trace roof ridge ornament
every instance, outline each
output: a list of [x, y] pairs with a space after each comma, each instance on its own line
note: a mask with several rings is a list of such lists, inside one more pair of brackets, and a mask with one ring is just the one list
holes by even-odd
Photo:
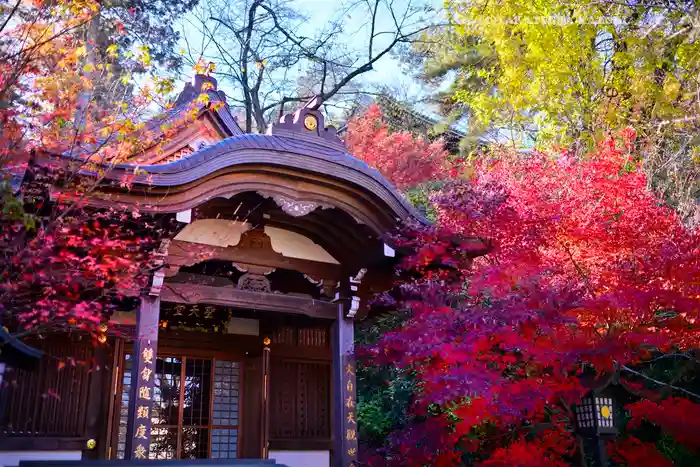
[[278, 122], [273, 122], [268, 128], [267, 135], [285, 136], [294, 138], [305, 139], [312, 137], [315, 142], [323, 143], [341, 151], [345, 152], [346, 148], [342, 140], [338, 137], [336, 127], [330, 125], [325, 127], [325, 118], [319, 109], [323, 102], [322, 96], [317, 95], [308, 101], [292, 114], [285, 114], [280, 117]]
[[174, 106], [176, 106], [192, 101], [198, 97], [201, 93], [210, 92], [216, 93], [225, 103], [226, 101], [225, 92], [218, 90], [218, 81], [212, 76], [211, 76], [209, 68], [203, 73], [196, 73], [191, 82], [187, 82], [182, 90], [176, 99]]

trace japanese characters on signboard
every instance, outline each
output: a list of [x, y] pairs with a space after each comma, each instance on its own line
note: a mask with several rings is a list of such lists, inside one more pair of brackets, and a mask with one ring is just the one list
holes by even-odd
[[140, 355], [141, 361], [139, 366], [140, 370], [136, 383], [137, 387], [136, 414], [135, 415], [133, 435], [134, 437], [134, 459], [147, 459], [149, 450], [150, 428], [150, 413], [152, 396], [154, 365], [154, 354], [152, 346], [145, 346]]
[[356, 467], [357, 449], [357, 432], [356, 403], [355, 396], [356, 392], [355, 383], [355, 375], [356, 371], [354, 363], [346, 362], [344, 367], [345, 383], [344, 405], [346, 410], [345, 425], [345, 446], [348, 462], [348, 467]]
[[162, 307], [160, 315], [160, 327], [170, 329], [177, 329], [187, 331], [195, 331], [211, 333], [226, 333], [226, 324], [231, 317], [231, 312], [228, 308], [205, 305], [190, 305], [178, 304], [171, 306], [167, 304]]

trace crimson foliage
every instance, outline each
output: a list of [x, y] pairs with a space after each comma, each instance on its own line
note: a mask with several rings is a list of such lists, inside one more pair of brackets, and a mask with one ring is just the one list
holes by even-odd
[[[398, 307], [410, 310], [408, 320], [367, 350], [377, 364], [390, 363], [416, 375], [419, 389], [414, 398], [414, 426], [394, 433], [383, 451], [369, 460], [376, 465], [457, 465], [466, 461], [489, 466], [569, 466], [575, 451], [571, 406], [585, 394], [579, 378], [585, 367], [601, 372], [621, 367], [623, 377], [641, 378], [633, 369], [642, 367], [652, 352], [679, 352], [699, 346], [700, 336], [700, 234], [685, 229], [675, 213], [663, 205], [646, 189], [646, 181], [629, 144], [619, 146], [610, 138], [589, 158], [579, 159], [565, 153], [539, 153], [523, 156], [507, 152], [475, 164], [469, 177], [448, 183], [433, 199], [439, 217], [438, 227], [411, 233], [406, 240], [417, 252], [402, 265], [413, 279], [403, 281], [393, 294]], [[690, 417], [674, 420], [680, 407], [685, 414], [700, 416], [698, 401], [649, 403], [654, 396], [646, 393], [632, 409], [633, 415], [665, 428], [681, 443], [693, 444]], [[621, 439], [616, 448], [619, 461], [634, 455], [640, 440]], [[651, 444], [646, 450], [663, 457]], [[629, 465], [640, 465], [630, 457]]]
[[414, 187], [425, 182], [438, 180], [443, 178], [448, 154], [445, 150], [441, 141], [429, 142], [406, 131], [396, 132], [390, 130], [388, 125], [383, 121], [381, 109], [376, 104], [371, 106], [364, 114], [349, 121], [347, 137], [345, 139], [349, 152], [375, 168], [398, 188], [403, 190]]
[[3, 261], [0, 270], [0, 310], [3, 324], [19, 337], [37, 333], [69, 329], [80, 329], [104, 340], [104, 329], [112, 312], [120, 306], [134, 306], [128, 297], [138, 296], [142, 288], [147, 286], [148, 275], [152, 269], [152, 253], [158, 246], [161, 239], [169, 233], [170, 219], [158, 222], [136, 212], [88, 208], [81, 199], [71, 204], [50, 203], [48, 194], [41, 187], [58, 179], [55, 171], [40, 169], [29, 171], [25, 177], [35, 179], [25, 183], [21, 188], [22, 204], [13, 194], [6, 194], [0, 203], [0, 242]]

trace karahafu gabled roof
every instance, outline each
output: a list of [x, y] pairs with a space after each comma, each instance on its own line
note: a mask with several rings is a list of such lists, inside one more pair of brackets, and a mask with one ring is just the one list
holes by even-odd
[[[259, 192], [268, 196], [312, 203], [313, 205], [339, 208], [374, 230], [375, 235], [381, 235], [393, 229], [399, 221], [427, 222], [403, 196], [379, 172], [348, 153], [335, 128], [325, 126], [323, 116], [315, 102], [311, 101], [292, 114], [285, 115], [270, 126], [266, 134], [243, 134], [230, 137], [166, 163], [150, 164], [125, 163], [117, 165], [106, 172], [104, 185], [91, 198], [92, 205], [105, 206], [137, 207], [144, 212], [174, 213], [193, 208], [215, 197], [227, 198], [242, 192]], [[118, 188], [119, 181], [126, 178], [132, 180], [129, 190]], [[85, 170], [83, 174], [89, 177], [95, 173]]]

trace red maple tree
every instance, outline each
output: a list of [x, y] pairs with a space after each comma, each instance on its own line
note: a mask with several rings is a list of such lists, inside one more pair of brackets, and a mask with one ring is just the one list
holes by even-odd
[[402, 191], [415, 187], [425, 182], [444, 179], [448, 154], [441, 140], [430, 142], [407, 131], [392, 131], [382, 118], [382, 111], [378, 105], [373, 104], [361, 115], [349, 121], [345, 141], [349, 153], [362, 160], [372, 167], [376, 169], [393, 184]]
[[[152, 142], [142, 122], [148, 108], [168, 91], [167, 81], [155, 78], [133, 94], [129, 91], [135, 82], [129, 73], [132, 66], [147, 67], [150, 62], [149, 51], [144, 47], [124, 61], [116, 44], [99, 50], [86, 32], [99, 9], [99, 2], [59, 0], [55, 2], [13, 2], [14, 7], [3, 10], [0, 19], [0, 180], [0, 303], [1, 323], [16, 337], [60, 329], [83, 329], [102, 341], [109, 314], [123, 297], [141, 289], [151, 269], [151, 254], [168, 228], [138, 213], [89, 208], [86, 201], [90, 194], [103, 180], [110, 167]], [[60, 193], [51, 191], [60, 186]]]
[[[671, 433], [677, 442], [695, 448], [700, 396], [645, 376], [644, 366], [651, 356], [686, 352], [700, 344], [700, 233], [687, 230], [673, 211], [658, 201], [646, 187], [646, 180], [630, 147], [609, 139], [591, 156], [581, 160], [566, 153], [536, 153], [525, 156], [507, 151], [475, 163], [469, 177], [448, 183], [433, 199], [439, 217], [438, 226], [403, 237], [416, 252], [402, 267], [412, 275], [398, 287], [392, 298], [409, 311], [403, 327], [387, 334], [368, 353], [375, 362], [397, 365], [416, 377], [419, 389], [414, 399], [414, 425], [397, 432], [384, 451], [371, 460], [377, 465], [459, 465], [465, 455], [474, 463], [491, 466], [569, 466], [578, 449], [572, 431], [574, 421], [571, 407], [587, 392], [580, 382], [583, 370], [593, 368], [599, 373], [619, 370], [627, 383], [648, 383], [649, 388], [663, 388], [688, 399], [665, 399], [648, 390], [639, 393], [640, 402], [632, 406], [633, 425], [643, 419]], [[618, 457], [634, 467], [635, 440], [624, 438], [615, 448]], [[645, 449], [663, 458], [650, 444]]]

